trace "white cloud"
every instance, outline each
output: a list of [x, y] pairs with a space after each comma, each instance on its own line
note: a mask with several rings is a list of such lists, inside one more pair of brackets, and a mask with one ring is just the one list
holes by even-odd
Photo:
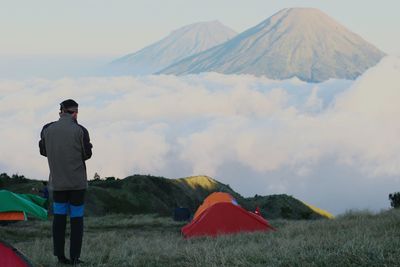
[[[325, 180], [320, 176], [335, 177], [333, 173], [323, 173], [332, 166], [353, 169], [358, 176], [349, 182], [373, 181], [389, 188], [389, 184], [399, 186], [400, 166], [400, 127], [397, 122], [400, 115], [400, 58], [389, 57], [367, 72], [355, 82], [331, 80], [320, 84], [307, 84], [296, 79], [277, 81], [246, 75], [224, 75], [213, 73], [181, 77], [167, 76], [123, 77], [92, 77], [76, 79], [14, 81], [0, 80], [0, 123], [2, 127], [0, 134], [0, 171], [23, 174], [29, 177], [44, 178], [48, 175], [46, 159], [39, 156], [37, 144], [41, 127], [49, 121], [57, 119], [58, 105], [63, 99], [72, 98], [80, 103], [79, 121], [89, 129], [94, 146], [94, 156], [88, 163], [89, 178], [96, 172], [104, 176], [124, 177], [134, 173], [147, 173], [173, 177], [197, 174], [218, 175], [217, 179], [235, 186], [235, 190], [249, 194], [265, 194], [277, 189], [290, 193], [300, 192], [300, 198], [308, 198], [308, 193], [317, 188], [315, 184]], [[232, 163], [237, 173], [233, 174], [225, 167]], [[332, 194], [341, 190], [339, 186], [330, 188]], [[343, 203], [342, 209], [354, 207], [351, 203]], [[343, 174], [338, 171], [339, 180], [343, 180]], [[328, 160], [331, 166], [325, 167]]]

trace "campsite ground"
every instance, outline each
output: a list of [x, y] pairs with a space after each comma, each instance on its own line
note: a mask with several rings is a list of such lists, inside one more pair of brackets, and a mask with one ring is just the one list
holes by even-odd
[[[82, 259], [87, 262], [84, 266], [396, 266], [400, 261], [400, 210], [391, 210], [375, 215], [365, 212], [348, 213], [333, 220], [299, 221], [274, 220], [270, 223], [277, 228], [277, 232], [243, 234], [224, 236], [217, 238], [200, 238], [185, 240], [180, 233], [180, 227], [185, 224], [175, 222], [171, 219], [148, 215], [112, 215], [101, 217], [86, 217]], [[33, 220], [0, 227], [0, 237], [11, 243], [32, 260], [34, 266], [56, 266], [55, 257], [52, 256], [51, 229], [51, 221], [34, 221]]]

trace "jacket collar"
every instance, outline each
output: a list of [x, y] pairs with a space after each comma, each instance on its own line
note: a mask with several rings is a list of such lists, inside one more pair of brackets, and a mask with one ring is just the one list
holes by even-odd
[[64, 113], [60, 114], [60, 119], [58, 120], [62, 121], [60, 120], [65, 121], [71, 121], [76, 122], [78, 121], [74, 119], [72, 115], [72, 114], [67, 113]]

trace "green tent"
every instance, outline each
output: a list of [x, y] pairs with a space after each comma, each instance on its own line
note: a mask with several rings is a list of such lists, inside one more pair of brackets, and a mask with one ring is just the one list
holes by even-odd
[[19, 194], [15, 193], [5, 190], [0, 190], [0, 212], [12, 212], [10, 211], [24, 212], [24, 213], [37, 218], [45, 220], [47, 219], [47, 210], [45, 207], [46, 199], [35, 195], [29, 194]]

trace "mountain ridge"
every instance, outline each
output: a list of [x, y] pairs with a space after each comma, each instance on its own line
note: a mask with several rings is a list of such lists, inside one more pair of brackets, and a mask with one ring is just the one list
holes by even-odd
[[[250, 211], [254, 211], [258, 206], [263, 216], [269, 219], [281, 218], [288, 219], [312, 219], [329, 218], [325, 213], [311, 209], [300, 201], [291, 196], [285, 195], [256, 196], [248, 198], [243, 197], [229, 186], [207, 176], [195, 176], [173, 179], [148, 175], [140, 175], [136, 174], [122, 179], [110, 178], [90, 180], [86, 199], [85, 210], [88, 215], [96, 216], [116, 213], [131, 214], [143, 214], [154, 213], [164, 216], [170, 216], [176, 207], [186, 207], [194, 214], [198, 207], [208, 195], [214, 192], [225, 192], [231, 194], [241, 206]], [[0, 175], [0, 188], [9, 190], [18, 193], [32, 193], [32, 187], [35, 193], [39, 193], [43, 186], [41, 181], [27, 179], [26, 177], [15, 175], [10, 177], [4, 173]]]

